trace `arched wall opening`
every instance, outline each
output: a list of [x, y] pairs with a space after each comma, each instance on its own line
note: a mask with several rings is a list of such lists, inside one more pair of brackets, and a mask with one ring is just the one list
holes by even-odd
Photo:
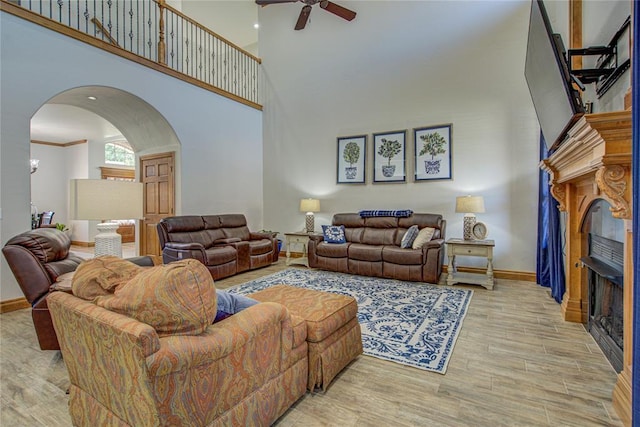
[[[95, 221], [73, 221], [68, 215], [70, 179], [100, 179], [100, 168], [106, 166], [104, 155], [104, 145], [116, 139], [124, 138], [131, 146], [136, 156], [136, 166], [140, 155], [161, 152], [172, 152], [179, 155], [180, 144], [174, 131], [168, 122], [153, 106], [136, 96], [116, 88], [100, 86], [85, 86], [67, 90], [56, 95], [46, 102], [31, 119], [31, 140], [45, 141], [44, 146], [32, 142], [32, 158], [37, 156], [33, 152], [37, 151], [41, 157], [52, 156], [41, 160], [40, 174], [31, 175], [32, 205], [37, 206], [38, 211], [56, 209], [55, 221], [69, 226], [73, 242], [91, 243], [96, 233]], [[47, 141], [64, 143], [59, 145], [48, 144]], [[141, 175], [136, 171], [136, 182]]]

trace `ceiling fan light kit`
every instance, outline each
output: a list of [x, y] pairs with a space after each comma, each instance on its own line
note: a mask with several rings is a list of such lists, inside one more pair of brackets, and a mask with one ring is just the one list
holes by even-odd
[[348, 21], [353, 20], [356, 16], [356, 12], [350, 10], [328, 0], [255, 0], [256, 4], [263, 6], [272, 4], [301, 2], [305, 4], [300, 13], [294, 28], [296, 30], [300, 30], [304, 29], [308, 21], [311, 11], [313, 5], [319, 4], [321, 8], [342, 18]]

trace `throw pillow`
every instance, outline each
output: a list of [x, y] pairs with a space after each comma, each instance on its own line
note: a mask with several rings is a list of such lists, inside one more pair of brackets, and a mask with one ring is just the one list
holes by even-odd
[[115, 256], [101, 256], [81, 262], [75, 272], [72, 281], [72, 291], [74, 295], [80, 298], [92, 301], [97, 297], [103, 295], [109, 295], [113, 293], [117, 287], [126, 283], [142, 271], [143, 268], [131, 262]]
[[425, 227], [419, 232], [412, 245], [412, 249], [418, 249], [422, 248], [425, 244], [431, 240], [434, 234], [435, 229], [430, 227]]
[[337, 226], [333, 226], [323, 225], [322, 227], [323, 231], [324, 241], [328, 243], [346, 243], [345, 230], [344, 225]]
[[419, 229], [417, 225], [413, 225], [408, 229], [407, 230], [404, 235], [401, 242], [401, 248], [411, 248], [414, 241], [418, 235], [419, 233]]
[[213, 279], [207, 268], [197, 260], [188, 259], [146, 268], [131, 280], [117, 289], [113, 295], [97, 297], [95, 303], [104, 308], [136, 319], [153, 327], [160, 337], [175, 335], [198, 335], [205, 331], [208, 326], [212, 324], [216, 316], [217, 300]]

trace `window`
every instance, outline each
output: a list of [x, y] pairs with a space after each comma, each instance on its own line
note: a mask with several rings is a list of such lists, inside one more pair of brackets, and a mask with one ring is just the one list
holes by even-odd
[[135, 157], [134, 153], [129, 144], [125, 141], [121, 141], [117, 142], [112, 142], [105, 144], [105, 163], [112, 164], [116, 164], [126, 166], [135, 166]]

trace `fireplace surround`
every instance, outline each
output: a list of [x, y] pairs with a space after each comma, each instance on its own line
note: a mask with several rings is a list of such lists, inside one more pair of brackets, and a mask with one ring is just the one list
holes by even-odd
[[[540, 167], [550, 174], [551, 195], [559, 202], [559, 209], [565, 213], [565, 227], [566, 249], [565, 262], [566, 290], [560, 308], [565, 320], [587, 324], [590, 312], [589, 303], [589, 277], [593, 270], [586, 267], [581, 258], [590, 257], [590, 233], [585, 231], [585, 222], [590, 221], [590, 210], [598, 200], [607, 201], [612, 218], [620, 224], [619, 240], [622, 245], [622, 318], [623, 324], [622, 342], [632, 343], [633, 286], [632, 275], [632, 245], [631, 140], [631, 110], [586, 114], [568, 131], [568, 137], [558, 149], [541, 162]], [[631, 345], [626, 345], [622, 352], [622, 364], [613, 393], [613, 406], [626, 425], [631, 424], [631, 376], [633, 349]]]

